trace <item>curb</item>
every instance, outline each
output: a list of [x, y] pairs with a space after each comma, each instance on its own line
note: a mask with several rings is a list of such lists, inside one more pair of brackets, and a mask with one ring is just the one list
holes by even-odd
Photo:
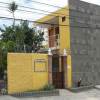
[[89, 85], [91, 86], [84, 86], [76, 88], [68, 88], [66, 89], [72, 92], [77, 92], [75, 93], [85, 91], [91, 89], [95, 88], [94, 87], [94, 85]]
[[18, 97], [38, 97], [51, 96], [59, 96], [59, 90], [55, 90], [51, 91], [43, 91], [29, 92], [25, 92], [19, 93], [11, 94], [11, 96]]

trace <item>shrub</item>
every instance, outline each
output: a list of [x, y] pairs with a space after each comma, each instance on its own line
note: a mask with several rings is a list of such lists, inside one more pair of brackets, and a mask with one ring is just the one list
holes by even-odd
[[47, 85], [45, 85], [42, 90], [46, 91], [50, 90], [54, 90], [55, 88], [53, 85], [49, 84]]
[[6, 95], [7, 93], [7, 89], [3, 88], [2, 90], [1, 88], [1, 94]]

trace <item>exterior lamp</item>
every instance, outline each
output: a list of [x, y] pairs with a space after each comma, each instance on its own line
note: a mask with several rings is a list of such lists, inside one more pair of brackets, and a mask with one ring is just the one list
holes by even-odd
[[67, 50], [65, 48], [63, 51], [63, 56], [67, 56]]
[[51, 48], [49, 48], [48, 51], [48, 55], [52, 55]]

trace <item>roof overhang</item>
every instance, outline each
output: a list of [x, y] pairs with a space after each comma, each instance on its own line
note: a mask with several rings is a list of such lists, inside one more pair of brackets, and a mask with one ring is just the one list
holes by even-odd
[[67, 8], [69, 7], [65, 6], [67, 7], [64, 7], [56, 11], [51, 13], [52, 14], [48, 14], [48, 15], [41, 18], [37, 20], [35, 24], [34, 25], [34, 26], [38, 26], [46, 28], [50, 27], [52, 25], [58, 25], [59, 23], [59, 15], [61, 17], [62, 16], [63, 17], [65, 13], [66, 16], [67, 12]]

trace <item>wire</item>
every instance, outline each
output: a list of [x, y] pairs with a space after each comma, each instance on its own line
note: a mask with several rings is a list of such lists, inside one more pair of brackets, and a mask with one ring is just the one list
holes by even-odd
[[[18, 9], [20, 11], [31, 12], [33, 11], [30, 11]], [[89, 25], [91, 24], [83, 23], [78, 22], [78, 23], [82, 24], [86, 24]], [[6, 8], [8, 7], [1, 6], [1, 7]], [[35, 12], [36, 13], [40, 14], [41, 13]], [[78, 21], [73, 21], [76, 22]], [[43, 12], [42, 14], [44, 14]], [[58, 17], [59, 17], [59, 16], [58, 15]]]
[[[20, 19], [16, 19], [14, 20], [20, 21], [24, 21], [33, 22], [34, 23], [45, 24], [53, 26], [67, 26], [77, 28], [87, 28], [96, 29], [100, 29], [100, 27], [96, 27], [84, 26], [76, 26], [68, 25], [56, 24], [48, 23], [36, 21], [28, 20]], [[0, 17], [2, 19], [13, 20], [13, 18], [9, 17]]]
[[[67, 16], [64, 14], [58, 13], [45, 10], [43, 10], [31, 7], [24, 6], [18, 5], [20, 7], [29, 9], [33, 10], [31, 9], [36, 10], [44, 12], [47, 12], [51, 14], [51, 13], [58, 14], [59, 16], [59, 14], [63, 16]], [[11, 3], [8, 3], [0, 2], [1, 4], [5, 4], [9, 5]]]
[[[23, 12], [29, 12], [30, 13], [31, 12], [31, 13], [37, 13], [38, 14], [48, 15], [44, 13], [40, 13], [40, 12], [33, 12], [34, 11], [22, 10], [22, 9], [16, 9], [20, 11], [23, 11]], [[83, 23], [77, 21], [72, 21], [75, 22], [79, 24], [80, 23], [80, 24], [87, 24], [87, 25], [92, 25], [85, 22]], [[68, 16], [67, 18], [69, 19], [74, 19], [75, 17], [72, 17], [72, 16], [70, 17]], [[8, 7], [0, 6], [4, 8], [7, 8]], [[55, 16], [55, 17], [61, 17], [61, 16]], [[51, 16], [54, 16], [54, 15], [51, 15]], [[78, 17], [76, 16], [76, 17]], [[72, 17], [72, 18], [71, 17]], [[100, 21], [100, 20], [99, 20]]]
[[52, 7], [61, 8], [62, 8], [62, 7], [55, 5], [45, 3], [32, 0], [30, 1], [38, 4], [40, 4], [47, 5]]
[[[67, 25], [55, 24], [43, 22], [36, 21], [28, 20], [26, 21], [30, 22], [43, 24], [51, 25], [55, 26], [53, 25], [65, 26], [69, 26]], [[2, 19], [13, 20], [13, 18], [9, 17], [0, 17]], [[25, 21], [27, 20], [21, 19], [14, 19], [17, 20], [21, 21]]]
[[[83, 17], [75, 16], [69, 15], [71, 16], [67, 15], [67, 18], [72, 19], [76, 17], [76, 18], [80, 17], [78, 18], [90, 18], [88, 17]], [[36, 12], [26, 10], [18, 9], [19, 11], [30, 12], [31, 12], [40, 14], [49, 15], [47, 14]], [[89, 25], [91, 24], [83, 23], [78, 22], [78, 23], [82, 24], [86, 24]], [[51, 15], [50, 16], [60, 17], [62, 16], [57, 16], [49, 14]], [[100, 20], [94, 20], [96, 21], [100, 21]], [[10, 4], [8, 3], [3, 3], [6, 4]], [[73, 21], [76, 22], [78, 21]], [[2, 5], [1, 7], [3, 7]], [[79, 10], [78, 12], [80, 12]], [[64, 17], [66, 17], [65, 15]], [[0, 3], [1, 3], [1, 2], [0, 1]], [[22, 7], [22, 6], [21, 5], [21, 7]], [[6, 6], [6, 8], [7, 8], [7, 7]], [[75, 10], [74, 9], [74, 11], [75, 11]], [[82, 11], [82, 13], [83, 13], [83, 12]], [[99, 16], [100, 16], [100, 15], [99, 14]], [[92, 20], [93, 22], [93, 19]]]
[[[63, 17], [64, 16], [65, 18], [67, 16], [68, 18], [72, 19], [74, 18], [77, 17], [77, 18], [89, 18], [89, 17], [80, 17], [80, 16], [73, 16], [73, 15], [71, 15], [69, 16], [69, 15], [65, 15], [65, 16], [63, 15], [63, 16], [59, 16], [62, 15], [61, 13], [49, 12], [49, 13], [54, 13], [54, 14], [44, 14], [44, 13], [41, 13], [42, 14], [50, 16]], [[87, 15], [92, 15], [86, 12], [83, 12], [78, 10], [70, 9], [69, 10], [76, 11], [76, 12], [79, 12], [84, 14], [87, 14]], [[20, 6], [20, 7], [28, 8], [28, 9], [31, 9], [31, 10], [34, 9], [34, 10], [42, 11], [40, 9], [35, 9], [35, 8], [25, 7], [25, 6]], [[7, 4], [7, 5], [11, 3], [4, 3], [4, 2], [0, 2], [0, 3]], [[60, 14], [58, 16], [56, 15], [55, 14]], [[95, 15], [95, 16], [99, 16], [100, 17], [100, 15]], [[31, 12], [31, 11], [27, 11], [27, 12]], [[32, 11], [33, 13], [37, 13]], [[48, 11], [45, 11], [45, 12], [48, 12]], [[95, 20], [95, 21], [98, 21], [98, 20]], [[23, 10], [24, 12], [25, 10]], [[44, 10], [42, 10], [44, 12]], [[38, 12], [38, 13], [40, 13]], [[68, 9], [67, 9], [68, 10]]]
[[[20, 7], [27, 8], [33, 10], [31, 9], [36, 10], [44, 12], [48, 12], [49, 14], [54, 13], [55, 14], [59, 14], [63, 16], [69, 16], [64, 14], [53, 12], [48, 11], [39, 9], [29, 7], [18, 5]], [[71, 9], [69, 7], [69, 9], [66, 7], [67, 8], [61, 7], [60, 8], [62, 9], [71, 10], [74, 11], [86, 14], [90, 14], [91, 16], [91, 13], [83, 12], [79, 10]], [[0, 3], [9, 5], [11, 3], [0, 2]], [[95, 14], [95, 15], [100, 17], [100, 14]], [[80, 17], [78, 16], [72, 16], [75, 17]], [[80, 18], [82, 18], [81, 16]], [[36, 0], [36, 2], [37, 2], [37, 1]]]
[[[17, 10], [26, 12], [33, 13], [41, 14], [51, 16], [58, 17], [62, 17], [64, 16], [60, 16], [53, 14], [48, 14], [50, 13], [46, 14], [41, 12], [37, 12], [28, 10], [19, 9], [19, 7]], [[4, 8], [8, 8], [9, 7], [0, 6], [0, 7]]]

